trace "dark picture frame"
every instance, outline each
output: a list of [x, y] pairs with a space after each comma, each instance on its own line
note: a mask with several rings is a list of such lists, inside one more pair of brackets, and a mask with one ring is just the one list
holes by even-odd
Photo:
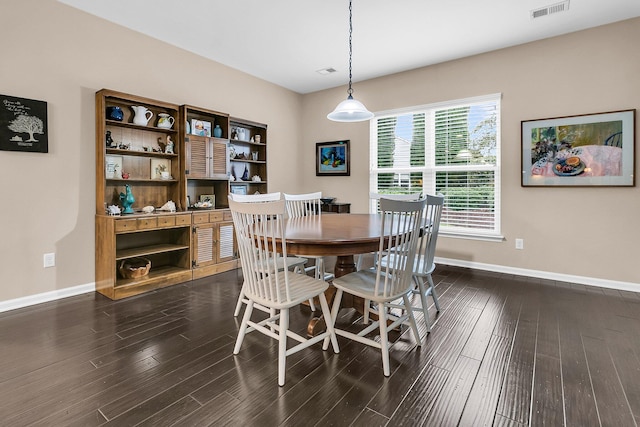
[[48, 134], [47, 111], [47, 102], [43, 101], [0, 95], [0, 150], [11, 151], [33, 152], [48, 153]]
[[521, 121], [522, 156], [521, 167], [521, 187], [540, 187], [555, 186], [559, 187], [612, 186], [635, 186], [635, 109], [617, 111]]
[[350, 176], [350, 140], [323, 142], [316, 143], [316, 176]]

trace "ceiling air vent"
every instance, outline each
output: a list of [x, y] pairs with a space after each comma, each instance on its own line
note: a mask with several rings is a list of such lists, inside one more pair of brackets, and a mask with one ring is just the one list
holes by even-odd
[[569, 0], [567, 0], [562, 2], [550, 5], [542, 8], [536, 9], [531, 11], [531, 18], [533, 19], [538, 18], [560, 12], [568, 11], [569, 7]]
[[329, 68], [325, 68], [315, 71], [322, 75], [327, 75], [333, 73], [335, 73], [337, 70], [331, 67], [327, 67]]

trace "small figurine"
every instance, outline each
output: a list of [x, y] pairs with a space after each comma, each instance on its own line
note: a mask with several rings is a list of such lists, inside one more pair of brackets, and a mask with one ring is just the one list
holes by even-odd
[[129, 179], [130, 175], [128, 172], [122, 171], [121, 175], [122, 177], [122, 179]]
[[117, 147], [120, 149], [124, 150], [128, 150], [130, 148], [130, 144], [126, 144], [122, 143]]
[[131, 206], [132, 206], [135, 201], [135, 199], [131, 191], [131, 189], [129, 185], [125, 185], [125, 193], [120, 192], [120, 199], [122, 203], [122, 205], [124, 209], [121, 213], [134, 213], [134, 212]]
[[167, 145], [166, 143], [165, 153], [170, 154], [174, 154], [174, 144], [172, 140], [170, 135], [167, 135], [166, 140], [167, 138]]
[[163, 152], [165, 152], [165, 148], [166, 146], [164, 142], [162, 141], [161, 137], [158, 137], [158, 144], [159, 148], [156, 150], [154, 148], [154, 151], [162, 153]]
[[112, 148], [116, 146], [116, 145], [113, 140], [111, 135], [111, 131], [106, 131], [106, 147], [108, 148]]

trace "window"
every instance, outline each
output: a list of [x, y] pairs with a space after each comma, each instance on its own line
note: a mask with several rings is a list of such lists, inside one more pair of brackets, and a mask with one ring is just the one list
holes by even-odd
[[[445, 202], [440, 230], [442, 234], [470, 237], [500, 238], [500, 94], [492, 95], [379, 113], [371, 122], [370, 191], [389, 194], [416, 193], [445, 195]], [[378, 204], [372, 200], [370, 210], [375, 211]]]

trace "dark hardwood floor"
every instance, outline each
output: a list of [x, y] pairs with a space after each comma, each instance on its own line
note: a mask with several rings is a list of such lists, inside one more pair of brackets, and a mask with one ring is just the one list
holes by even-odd
[[[444, 426], [637, 426], [640, 421], [640, 296], [636, 293], [440, 266], [434, 275], [443, 308], [423, 348], [417, 347], [409, 331], [404, 329], [392, 337], [391, 377], [383, 377], [379, 351], [341, 338], [339, 355], [315, 346], [287, 358], [287, 384], [281, 388], [277, 386], [277, 345], [264, 335], [249, 334], [238, 357], [231, 355], [239, 322], [232, 314], [240, 286], [240, 273], [235, 271], [119, 301], [111, 301], [97, 294], [87, 294], [0, 314], [0, 426], [171, 426], [237, 425], [248, 426], [344, 426], [411, 425]], [[311, 312], [306, 306], [292, 311], [292, 322], [303, 334]], [[354, 311], [342, 310], [340, 322], [343, 326], [359, 320]]]

